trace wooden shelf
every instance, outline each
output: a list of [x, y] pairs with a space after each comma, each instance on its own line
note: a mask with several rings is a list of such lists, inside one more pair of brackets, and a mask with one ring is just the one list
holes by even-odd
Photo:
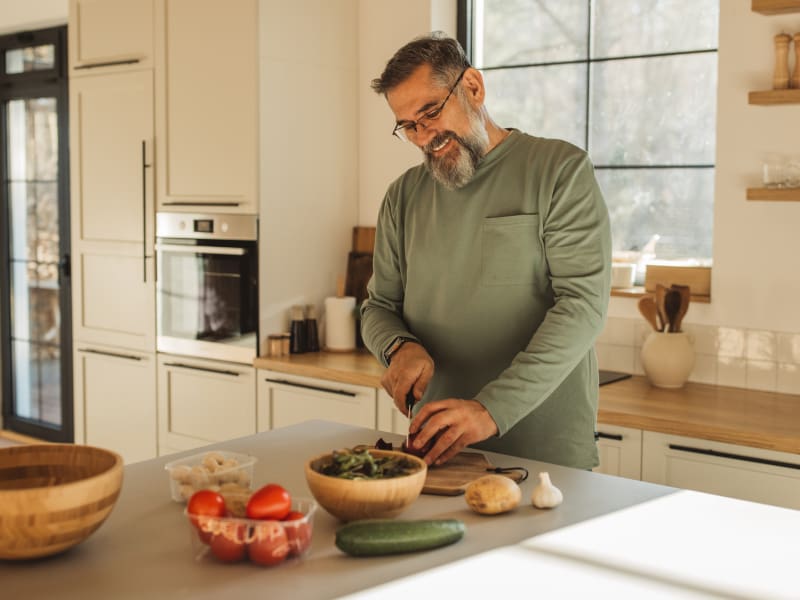
[[784, 89], [780, 90], [775, 90], [755, 91], [749, 92], [749, 104], [756, 105], [800, 104], [800, 89]]
[[800, 12], [800, 0], [752, 0], [751, 9], [755, 12], [766, 15], [786, 14], [791, 13]]
[[793, 188], [747, 188], [746, 196], [748, 201], [793, 201], [800, 202], [800, 188], [797, 187]]

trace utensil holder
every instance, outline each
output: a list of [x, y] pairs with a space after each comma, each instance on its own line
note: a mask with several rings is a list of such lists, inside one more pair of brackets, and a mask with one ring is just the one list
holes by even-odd
[[649, 334], [641, 349], [641, 359], [643, 368], [647, 377], [655, 387], [666, 388], [680, 388], [686, 383], [694, 366], [695, 354], [691, 338], [684, 332], [660, 332], [654, 331]]

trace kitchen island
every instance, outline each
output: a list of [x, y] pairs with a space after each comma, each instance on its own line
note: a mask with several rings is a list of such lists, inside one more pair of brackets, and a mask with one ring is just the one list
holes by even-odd
[[[537, 584], [547, 590], [556, 574], [564, 574], [561, 591], [567, 592], [585, 584], [598, 596], [610, 591], [634, 594], [661, 592], [666, 597], [722, 595], [728, 597], [796, 597], [800, 589], [789, 577], [794, 554], [790, 546], [800, 535], [800, 512], [744, 502], [496, 454], [485, 453], [494, 466], [525, 466], [532, 476], [522, 483], [523, 504], [511, 513], [493, 517], [479, 516], [468, 509], [462, 496], [422, 496], [398, 518], [459, 518], [468, 526], [465, 537], [456, 544], [428, 552], [359, 559], [345, 556], [332, 543], [338, 522], [322, 509], [317, 512], [311, 554], [303, 561], [266, 569], [249, 563], [219, 564], [208, 558], [195, 562], [191, 552], [189, 526], [183, 514], [183, 505], [171, 501], [164, 464], [180, 455], [167, 456], [126, 466], [120, 498], [107, 522], [90, 539], [61, 555], [30, 562], [0, 562], [0, 586], [3, 598], [193, 598], [331, 598], [357, 594], [368, 597], [404, 596], [429, 597], [434, 588], [472, 598], [479, 587], [494, 584], [493, 590], [527, 590], [526, 596], [536, 596]], [[311, 421], [207, 447], [252, 454], [258, 458], [253, 484], [280, 483], [296, 497], [309, 496], [302, 469], [307, 458], [338, 448], [373, 442], [380, 436], [397, 443], [401, 436], [322, 421]], [[538, 472], [546, 470], [564, 494], [564, 503], [554, 510], [536, 510], [528, 503]], [[697, 581], [705, 564], [708, 568], [709, 582]]]

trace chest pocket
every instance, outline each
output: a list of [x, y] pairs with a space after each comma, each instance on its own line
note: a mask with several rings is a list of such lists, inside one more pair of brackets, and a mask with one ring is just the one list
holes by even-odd
[[541, 263], [541, 249], [539, 241], [539, 214], [521, 214], [509, 216], [488, 218], [484, 219], [482, 231], [482, 250], [481, 281], [482, 285], [520, 285], [534, 283], [536, 267]]

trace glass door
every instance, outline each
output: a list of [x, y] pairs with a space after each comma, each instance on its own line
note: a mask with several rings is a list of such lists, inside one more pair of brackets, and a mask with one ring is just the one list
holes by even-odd
[[0, 89], [0, 127], [2, 188], [0, 194], [2, 221], [0, 282], [2, 318], [2, 385], [3, 428], [50, 441], [73, 441], [72, 403], [70, 291], [69, 273], [68, 151], [67, 128], [66, 27], [51, 29], [0, 37], [1, 62]]

